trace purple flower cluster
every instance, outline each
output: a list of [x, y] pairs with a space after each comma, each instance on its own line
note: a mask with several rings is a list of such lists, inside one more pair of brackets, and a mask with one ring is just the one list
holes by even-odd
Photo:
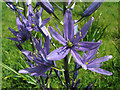
[[[59, 31], [60, 31], [61, 35], [51, 26], [48, 27], [49, 31], [50, 29], [50, 34], [46, 27], [45, 25], [48, 23], [51, 17], [48, 18], [44, 20], [43, 21], [41, 17], [42, 15], [43, 9], [47, 11], [50, 15], [52, 13], [54, 16], [54, 9], [48, 0], [47, 0], [44, 2], [41, 1], [43, 0], [38, 0], [41, 2], [37, 2], [35, 9], [40, 5], [41, 7], [39, 12], [37, 8], [35, 15], [33, 12], [35, 11], [33, 11], [31, 3], [29, 1], [28, 8], [28, 17], [26, 17], [21, 13], [22, 11], [18, 9], [15, 9], [15, 11], [20, 15], [16, 15], [16, 21], [18, 29], [18, 31], [16, 31], [10, 28], [8, 29], [17, 37], [13, 38], [8, 38], [11, 40], [16, 41], [18, 42], [17, 46], [24, 55], [28, 58], [30, 67], [19, 71], [19, 73], [23, 73], [25, 74], [30, 73], [32, 77], [33, 75], [37, 77], [40, 76], [47, 77], [47, 75], [45, 73], [46, 71], [54, 69], [60, 81], [61, 81], [60, 77], [59, 76], [59, 68], [56, 66], [55, 61], [58, 60], [65, 59], [66, 55], [67, 57], [69, 53], [71, 53], [74, 59], [75, 67], [75, 71], [80, 66], [84, 69], [86, 70], [90, 70], [101, 74], [108, 75], [112, 75], [112, 73], [108, 71], [98, 68], [102, 66], [102, 62], [107, 61], [112, 58], [112, 55], [105, 56], [103, 57], [97, 58], [97, 53], [99, 48], [102, 43], [102, 41], [94, 42], [95, 41], [90, 42], [81, 40], [86, 36], [87, 32], [91, 26], [94, 20], [94, 17], [91, 17], [88, 22], [86, 22], [84, 26], [77, 32], [77, 27], [79, 26], [74, 24], [76, 23], [73, 21], [72, 13], [70, 9], [66, 9], [64, 15], [63, 34], [61, 32], [56, 23], [56, 26]], [[85, 17], [89, 16], [99, 8], [103, 2], [103, 0], [99, 0], [99, 2], [95, 2], [98, 0], [95, 0], [83, 13], [82, 18]], [[23, 49], [21, 45], [22, 44], [26, 41], [30, 39], [31, 37], [33, 48], [33, 52], [26, 50]], [[62, 46], [58, 48], [57, 48], [49, 53], [50, 47], [50, 43], [51, 41], [53, 45], [52, 36], [55, 40], [56, 40], [63, 45]], [[37, 40], [35, 36], [32, 36], [32, 31], [36, 32], [41, 32], [41, 33], [45, 39], [44, 45], [42, 45], [43, 40]], [[76, 83], [73, 81], [76, 79], [79, 72], [77, 71], [76, 71], [73, 76], [74, 80], [72, 79], [72, 87], [76, 87], [79, 85], [80, 81], [80, 78]], [[73, 0], [69, 0], [68, 2], [68, 6], [70, 5]], [[67, 88], [69, 85], [70, 84], [68, 79], [65, 80], [68, 80], [67, 84]], [[83, 53], [82, 57], [79, 52], [79, 51], [83, 52]], [[65, 73], [68, 73], [66, 74], [67, 76], [69, 72], [66, 72], [67, 70], [65, 69]], [[78, 23], [81, 19], [77, 21]]]

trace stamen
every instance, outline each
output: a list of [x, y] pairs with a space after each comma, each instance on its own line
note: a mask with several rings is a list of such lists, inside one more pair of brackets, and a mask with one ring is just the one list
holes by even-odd
[[88, 63], [89, 62], [86, 62], [86, 66]]
[[69, 48], [73, 46], [73, 45], [68, 39], [67, 45]]
[[31, 27], [34, 28], [35, 27], [35, 23], [34, 25], [33, 23]]
[[75, 40], [76, 38], [76, 36], [74, 35]]
[[34, 51], [33, 55], [37, 58], [39, 57], [35, 54], [35, 53]]
[[79, 32], [79, 36], [81, 36], [81, 32]]
[[78, 42], [78, 44], [80, 48], [80, 44]]

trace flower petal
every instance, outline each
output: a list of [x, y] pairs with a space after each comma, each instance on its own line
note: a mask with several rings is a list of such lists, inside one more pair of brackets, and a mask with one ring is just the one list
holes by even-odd
[[61, 44], [66, 45], [66, 41], [59, 33], [54, 30], [55, 29], [50, 26], [49, 29], [53, 37], [61, 43]]
[[27, 24], [28, 21], [25, 17], [20, 11], [21, 10], [18, 10], [20, 17], [21, 15], [22, 21], [24, 24]]
[[78, 27], [78, 24], [74, 26], [74, 35], [76, 35]]
[[63, 35], [59, 28], [57, 24], [55, 22], [55, 24], [61, 35], [62, 37]]
[[72, 16], [72, 12], [68, 9], [67, 9], [64, 16], [64, 23], [63, 30], [65, 39], [68, 40], [68, 39], [71, 40], [72, 36], [73, 38], [74, 32], [74, 24]]
[[11, 28], [8, 29], [16, 36], [18, 32]]
[[108, 75], [112, 75], [112, 73], [108, 71], [98, 68], [87, 68], [90, 70], [101, 74]]
[[94, 58], [96, 53], [97, 53], [98, 49], [99, 48], [96, 48], [87, 52], [86, 62], [87, 62], [91, 59]]
[[46, 72], [46, 71], [50, 69], [50, 67], [43, 65], [39, 65], [33, 68], [27, 68], [19, 71], [19, 73], [25, 73], [23, 74], [31, 73], [31, 76], [35, 75], [36, 76], [40, 76]]
[[109, 56], [103, 56], [105, 57], [98, 58], [94, 60], [89, 62], [88, 64], [90, 65], [94, 65], [102, 62], [107, 61], [112, 58], [112, 55], [107, 55]]
[[64, 58], [69, 52], [70, 49], [67, 49], [67, 47], [63, 47], [65, 46], [61, 47], [53, 51], [49, 54], [47, 56], [47, 60], [60, 60]]
[[45, 10], [50, 14], [54, 12], [54, 9], [48, 0], [37, 0], [39, 1], [38, 4], [42, 6], [41, 7]]
[[43, 49], [46, 55], [50, 54], [49, 53], [50, 46], [50, 42], [49, 37], [46, 37], [45, 39], [44, 48], [45, 49]]
[[83, 64], [82, 59], [78, 52], [76, 50], [72, 50], [70, 51], [73, 56], [73, 57], [79, 65], [81, 65], [86, 71], [87, 67], [87, 66]]
[[33, 54], [29, 51], [25, 50], [21, 50], [21, 51], [29, 60], [33, 61], [33, 59], [31, 55]]
[[14, 41], [20, 41], [16, 38], [7, 38]]
[[[77, 49], [83, 51], [87, 51], [98, 48], [102, 42], [92, 42], [82, 41], [84, 42], [79, 42], [80, 46], [78, 45], [79, 48]], [[76, 46], [77, 46], [77, 45], [76, 44]]]
[[28, 9], [28, 19], [31, 24], [32, 22], [32, 18], [34, 15], [33, 11], [32, 6], [33, 5], [29, 4]]
[[19, 17], [16, 17], [16, 21], [18, 29], [19, 31], [23, 25], [22, 24]]
[[45, 18], [42, 22], [42, 25], [39, 27], [42, 27], [46, 25], [49, 21], [51, 17], [50, 17], [46, 19]]
[[82, 28], [76, 35], [76, 39], [75, 40], [73, 39], [75, 43], [76, 41], [76, 43], [80, 41], [81, 38], [84, 38], [87, 33], [88, 29], [90, 28], [92, 23], [94, 19], [94, 17], [92, 17]]
[[47, 28], [45, 27], [47, 26], [43, 26], [41, 29], [46, 36], [49, 36], [50, 41], [52, 38]]

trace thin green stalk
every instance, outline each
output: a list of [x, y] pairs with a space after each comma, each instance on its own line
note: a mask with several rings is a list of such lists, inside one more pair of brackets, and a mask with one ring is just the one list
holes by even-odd
[[69, 88], [70, 80], [69, 75], [69, 71], [68, 58], [68, 54], [64, 59], [64, 66], [65, 72], [64, 70], [65, 79], [67, 87], [67, 90]]

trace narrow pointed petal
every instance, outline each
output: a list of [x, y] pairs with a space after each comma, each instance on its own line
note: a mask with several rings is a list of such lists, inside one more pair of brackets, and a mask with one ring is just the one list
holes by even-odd
[[28, 18], [29, 22], [32, 22], [32, 18], [34, 15], [33, 11], [32, 6], [33, 5], [29, 4], [28, 9]]
[[90, 64], [92, 65], [88, 64], [87, 67], [90, 68], [97, 68], [102, 66], [104, 64], [97, 63], [99, 64]]
[[112, 73], [108, 71], [98, 68], [87, 68], [90, 70], [101, 74], [108, 75], [112, 75]]
[[7, 38], [14, 41], [20, 41], [16, 38]]
[[78, 52], [75, 50], [71, 50], [71, 55], [72, 53], [73, 57], [79, 65], [80, 65], [85, 69], [87, 69], [87, 66], [83, 64], [82, 59]]
[[74, 26], [74, 35], [76, 35], [78, 27], [78, 24]]
[[61, 47], [53, 51], [49, 54], [47, 56], [47, 60], [59, 60], [63, 59], [69, 52], [71, 50], [66, 48], [68, 47]]
[[25, 69], [21, 70], [20, 69], [19, 73], [24, 73], [25, 74], [30, 73]]
[[88, 42], [82, 41], [84, 42], [79, 42], [80, 45], [77, 50], [86, 51], [87, 51], [98, 48], [102, 42]]
[[43, 26], [41, 29], [46, 36], [48, 36], [51, 41], [52, 38], [47, 28], [45, 27], [47, 26]]
[[40, 45], [35, 37], [33, 37], [34, 43], [34, 44], [36, 47], [39, 53], [44, 57], [46, 56], [44, 50], [43, 50], [41, 45]]
[[76, 2], [74, 2], [70, 9], [71, 10], [73, 10], [75, 6]]
[[31, 55], [32, 53], [29, 51], [25, 50], [21, 50], [21, 51], [29, 60], [33, 61], [33, 59]]
[[87, 52], [86, 62], [87, 62], [91, 59], [94, 58], [96, 53], [97, 53], [98, 49], [96, 48]]
[[8, 29], [16, 36], [18, 32], [10, 28]]
[[45, 40], [44, 47], [44, 51], [47, 56], [49, 53], [50, 46], [50, 42], [49, 37], [46, 37]]
[[19, 71], [19, 73], [25, 73], [23, 74], [31, 73], [31, 76], [35, 75], [36, 76], [40, 76], [46, 72], [46, 71], [50, 69], [51, 68], [44, 65], [39, 65], [33, 68], [27, 68]]
[[20, 10], [18, 10], [20, 17], [21, 15], [22, 21], [24, 24], [27, 24], [28, 21], [25, 17], [25, 15], [24, 17]]
[[49, 21], [51, 17], [48, 18], [43, 20], [42, 23], [41, 27], [46, 25]]
[[38, 4], [42, 6], [41, 7], [45, 10], [50, 14], [54, 12], [54, 9], [48, 0], [38, 0]]
[[61, 35], [62, 37], [63, 35], [59, 28], [57, 24], [55, 22], [55, 24]]
[[105, 57], [98, 58], [90, 62], [89, 61], [89, 65], [92, 65], [97, 64], [102, 62], [107, 61], [112, 58], [112, 55], [107, 55], [109, 56], [103, 56]]
[[40, 27], [42, 25], [42, 21], [41, 16], [42, 16], [43, 8], [40, 8], [39, 13], [38, 11], [35, 15], [35, 20], [36, 24]]
[[66, 45], [66, 41], [59, 33], [54, 30], [54, 28], [50, 27], [49, 28], [49, 29], [51, 33], [54, 38], [54, 39], [58, 40], [61, 44]]
[[16, 17], [16, 22], [18, 29], [19, 31], [23, 25], [22, 24], [19, 17]]
[[26, 2], [27, 6], [31, 4], [31, 0], [26, 0]]
[[73, 38], [74, 32], [74, 24], [72, 16], [72, 12], [68, 9], [67, 9], [64, 16], [64, 23], [63, 30], [65, 39], [68, 40], [68, 39], [71, 40], [72, 36]]
[[76, 35], [76, 37], [75, 42], [79, 42], [81, 38], [84, 38], [87, 33], [87, 32], [91, 26], [94, 19], [94, 17], [92, 17], [82, 28]]
[[73, 0], [68, 0], [68, 7], [70, 5]]

